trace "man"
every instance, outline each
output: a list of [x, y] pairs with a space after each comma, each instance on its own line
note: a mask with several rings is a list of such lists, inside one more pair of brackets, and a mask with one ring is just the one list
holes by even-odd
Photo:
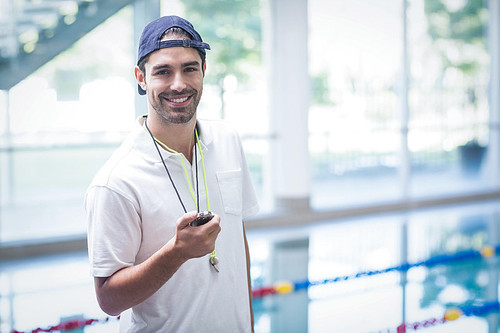
[[[88, 218], [88, 232], [89, 254], [97, 298], [102, 310], [111, 315], [122, 314], [120, 328], [121, 332], [251, 332], [253, 325], [251, 302], [248, 247], [242, 220], [258, 212], [258, 207], [238, 135], [220, 121], [205, 121], [197, 119], [196, 110], [202, 94], [206, 49], [210, 49], [188, 21], [175, 16], [159, 18], [146, 26], [141, 37], [135, 71], [139, 92], [147, 97], [148, 114], [139, 118], [137, 126], [125, 141], [98, 173], [88, 189], [85, 202]], [[197, 211], [214, 211], [210, 221], [198, 226], [192, 225], [197, 216]]]

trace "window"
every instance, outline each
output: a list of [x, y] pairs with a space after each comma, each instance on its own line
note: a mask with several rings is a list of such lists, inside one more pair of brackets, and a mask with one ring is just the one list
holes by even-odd
[[310, 39], [309, 43], [310, 61], [310, 72], [313, 89], [313, 98], [309, 116], [310, 135], [309, 142], [313, 166], [312, 171], [313, 182], [312, 203], [315, 207], [335, 207], [395, 199], [400, 195], [398, 176], [400, 144], [400, 112], [398, 92], [401, 69], [402, 39], [401, 1], [329, 1], [309, 0]]
[[310, 0], [310, 71], [313, 82], [313, 102], [310, 109], [310, 148], [313, 164], [313, 183], [312, 202], [315, 207], [336, 207], [397, 200], [429, 198], [463, 194], [490, 190], [493, 185], [487, 160], [490, 108], [488, 100], [490, 73], [490, 58], [487, 45], [488, 9], [483, 1], [462, 1], [418, 0], [408, 1], [408, 10], [403, 10], [404, 1], [334, 1]]
[[[132, 14], [131, 8], [125, 8], [96, 29], [74, 44], [72, 48], [62, 53], [5, 94], [9, 109], [7, 126], [2, 125], [3, 140], [0, 149], [2, 165], [0, 169], [2, 184], [0, 215], [0, 242], [6, 242], [85, 234], [86, 228], [83, 205], [83, 198], [86, 189], [98, 169], [122, 140], [131, 127], [134, 119], [134, 85], [132, 80], [133, 46], [131, 22]], [[108, 39], [113, 35], [113, 43]]]
[[411, 194], [416, 197], [448, 194], [485, 189], [490, 185], [486, 175], [485, 151], [488, 145], [488, 134], [489, 107], [488, 98], [489, 66], [490, 59], [487, 49], [487, 34], [488, 12], [483, 1], [460, 1], [420, 0], [410, 1], [408, 13], [409, 87], [409, 125], [408, 140], [412, 170], [411, 183]]

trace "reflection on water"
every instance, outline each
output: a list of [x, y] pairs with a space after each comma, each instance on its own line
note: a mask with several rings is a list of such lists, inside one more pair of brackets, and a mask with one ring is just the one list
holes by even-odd
[[[498, 257], [487, 250], [487, 245], [500, 245], [500, 201], [472, 205], [450, 206], [401, 214], [381, 215], [367, 218], [325, 222], [307, 226], [247, 231], [252, 260], [252, 281], [254, 290], [268, 286], [273, 286], [279, 281], [294, 283], [308, 281], [316, 284], [294, 292], [256, 297], [253, 304], [256, 324], [255, 333], [308, 332], [312, 333], [335, 332], [396, 332], [401, 323], [426, 323], [443, 318], [446, 311], [452, 308], [480, 307], [489, 301], [498, 301], [499, 269]], [[101, 319], [107, 316], [97, 307], [85, 252], [14, 262], [2, 262], [0, 268], [0, 332], [9, 332], [13, 329], [28, 330], [58, 324], [63, 317], [79, 317]], [[497, 310], [486, 315], [460, 316], [457, 320], [421, 327], [422, 332], [462, 332], [487, 333], [499, 332]], [[355, 277], [358, 272], [377, 272], [406, 263], [410, 265], [446, 254], [450, 255], [467, 250], [483, 251], [484, 256], [430, 267], [413, 267], [406, 271], [394, 271], [368, 276]], [[86, 327], [85, 332], [117, 332], [117, 321]], [[331, 282], [335, 277], [350, 276], [347, 280]]]
[[[324, 223], [292, 230], [275, 229], [250, 233], [249, 240], [252, 251], [253, 267], [252, 275], [254, 287], [271, 286], [277, 281], [273, 277], [276, 273], [276, 257], [284, 258], [281, 244], [290, 239], [307, 243], [308, 247], [295, 247], [303, 252], [289, 255], [286, 262], [281, 264], [280, 280], [287, 276], [286, 269], [291, 270], [289, 281], [319, 281], [364, 272], [375, 272], [406, 263], [410, 264], [470, 250], [483, 251], [483, 256], [476, 259], [459, 260], [433, 267], [414, 267], [405, 272], [396, 271], [350, 279], [333, 283], [320, 283], [296, 294], [278, 294], [255, 299], [256, 332], [396, 332], [401, 323], [416, 324], [426, 332], [499, 332], [497, 310], [484, 304], [498, 299], [499, 269], [498, 259], [493, 252], [487, 252], [488, 246], [500, 245], [499, 234], [500, 212], [500, 202], [489, 202], [478, 205], [464, 205], [422, 211], [409, 214], [399, 214], [333, 223]], [[465, 309], [484, 309], [487, 315], [473, 316], [459, 315], [458, 320], [443, 322], [439, 321], [454, 308]], [[303, 267], [303, 256], [308, 256], [307, 267]], [[299, 270], [308, 275], [296, 277]], [[297, 323], [298, 318], [304, 321]]]

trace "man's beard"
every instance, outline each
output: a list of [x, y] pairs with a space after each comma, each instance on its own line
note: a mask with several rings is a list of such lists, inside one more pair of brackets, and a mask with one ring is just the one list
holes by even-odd
[[172, 99], [177, 96], [168, 95], [160, 93], [155, 104], [150, 98], [150, 103], [152, 107], [157, 113], [158, 115], [166, 121], [172, 124], [181, 124], [188, 123], [193, 118], [196, 113], [197, 107], [200, 101], [201, 97], [201, 91], [193, 93], [190, 98], [192, 99], [189, 105], [185, 107], [171, 107], [165, 99], [166, 98]]

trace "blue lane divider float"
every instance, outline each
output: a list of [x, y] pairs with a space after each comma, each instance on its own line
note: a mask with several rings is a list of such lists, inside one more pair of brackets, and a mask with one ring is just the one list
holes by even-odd
[[404, 263], [400, 265], [379, 270], [375, 270], [355, 273], [357, 274], [340, 276], [328, 279], [313, 281], [307, 279], [300, 281], [278, 281], [273, 285], [253, 289], [252, 294], [254, 298], [258, 298], [275, 294], [285, 294], [301, 290], [307, 289], [312, 286], [334, 283], [343, 281], [393, 272], [405, 272], [415, 267], [426, 267], [430, 268], [439, 265], [448, 264], [454, 262], [492, 257], [500, 252], [500, 245], [495, 247], [489, 246], [485, 246], [480, 250], [470, 250], [462, 251], [452, 254], [439, 255], [425, 260], [413, 263]]

